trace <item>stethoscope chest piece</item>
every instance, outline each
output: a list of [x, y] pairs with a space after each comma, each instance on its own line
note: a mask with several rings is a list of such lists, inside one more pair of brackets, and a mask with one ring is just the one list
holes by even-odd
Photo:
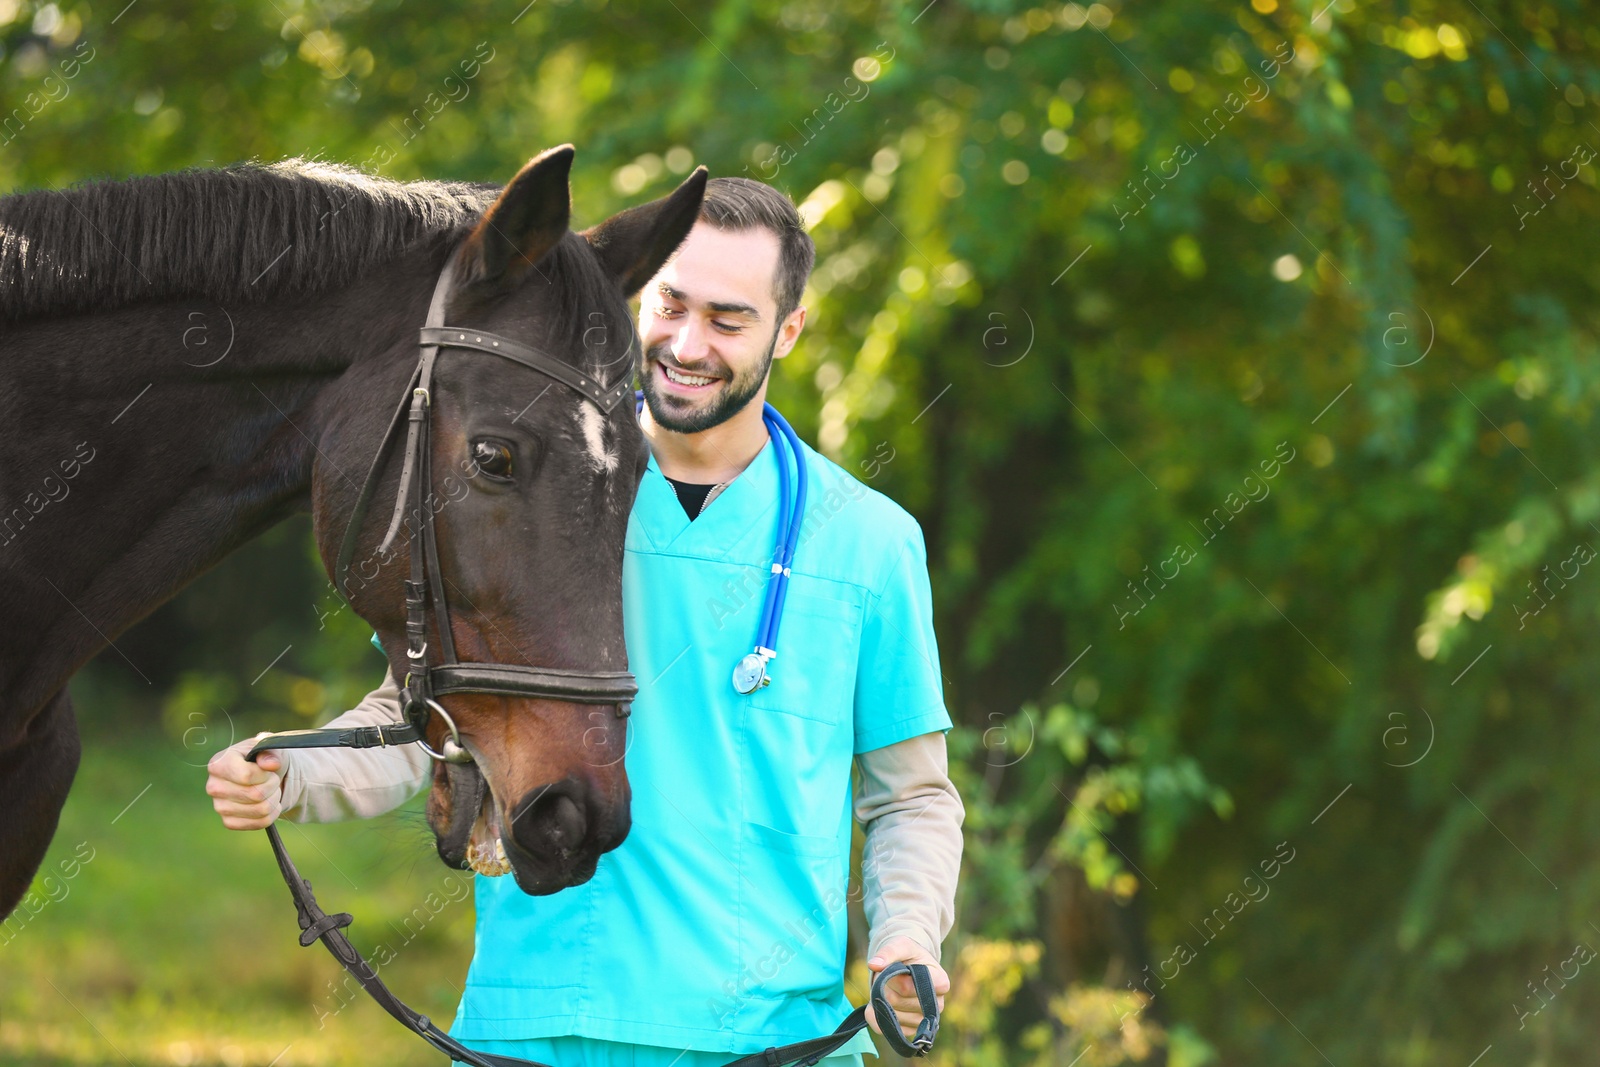
[[767, 658], [758, 653], [752, 652], [741, 659], [734, 669], [732, 677], [735, 690], [742, 695], [747, 695], [771, 683], [771, 678], [767, 675], [766, 666]]

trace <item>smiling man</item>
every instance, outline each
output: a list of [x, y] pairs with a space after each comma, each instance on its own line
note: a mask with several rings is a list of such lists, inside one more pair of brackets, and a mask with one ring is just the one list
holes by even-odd
[[[937, 992], [950, 988], [938, 951], [952, 924], [964, 810], [947, 774], [944, 708], [922, 531], [905, 511], [797, 441], [809, 482], [808, 505], [775, 640], [763, 646], [762, 622], [786, 484], [781, 442], [762, 419], [771, 364], [794, 350], [808, 316], [800, 301], [815, 251], [790, 200], [748, 178], [711, 180], [698, 221], [680, 249], [641, 294], [641, 420], [652, 453], [629, 520], [624, 567], [624, 619], [630, 665], [640, 682], [626, 755], [633, 828], [587, 883], [544, 897], [527, 896], [509, 878], [477, 878], [477, 947], [451, 1034], [479, 1049], [556, 1064], [713, 1067], [741, 1054], [829, 1033], [850, 1008], [843, 994], [852, 813], [864, 825], [863, 886], [870, 969], [898, 960], [930, 964]], [[301, 822], [374, 815], [398, 806], [430, 782], [430, 760], [414, 747], [365, 751], [295, 750], [242, 761], [246, 741], [213, 759], [208, 789], [226, 827], [255, 830], [281, 815]], [[332, 726], [368, 725], [401, 717], [393, 676]], [[782, 647], [762, 660], [771, 684], [735, 686], [734, 669], [756, 649]], [[908, 976], [888, 984], [907, 1037], [920, 1017]], [[823, 1062], [856, 1066], [873, 1045], [863, 1032]]]

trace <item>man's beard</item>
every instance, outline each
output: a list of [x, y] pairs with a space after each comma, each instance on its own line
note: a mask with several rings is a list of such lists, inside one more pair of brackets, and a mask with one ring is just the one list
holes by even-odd
[[[645, 401], [655, 422], [666, 429], [683, 434], [698, 433], [722, 424], [747, 406], [762, 388], [773, 360], [778, 331], [775, 329], [766, 352], [758, 368], [746, 374], [726, 379], [714, 399], [702, 406], [697, 406], [684, 398], [660, 394], [651, 364], [659, 362], [676, 370], [680, 369], [672, 359], [669, 345], [663, 342], [652, 347], [641, 358], [640, 377]], [[684, 368], [683, 373], [695, 373]]]

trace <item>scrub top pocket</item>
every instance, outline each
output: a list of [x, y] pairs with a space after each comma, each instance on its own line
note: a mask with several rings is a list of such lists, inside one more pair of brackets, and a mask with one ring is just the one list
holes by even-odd
[[[835, 726], [851, 718], [860, 641], [862, 608], [859, 603], [791, 588], [786, 596], [778, 639], [779, 654], [767, 667], [772, 683], [747, 696], [750, 708], [774, 711]], [[850, 591], [840, 590], [840, 596], [848, 596]]]
[[747, 846], [744, 855], [748, 872], [741, 872], [741, 968], [749, 983], [748, 994], [762, 999], [825, 995], [839, 984], [843, 962], [821, 947], [842, 944], [848, 915], [844, 872], [836, 841], [825, 837], [798, 835], [754, 822], [745, 824]]

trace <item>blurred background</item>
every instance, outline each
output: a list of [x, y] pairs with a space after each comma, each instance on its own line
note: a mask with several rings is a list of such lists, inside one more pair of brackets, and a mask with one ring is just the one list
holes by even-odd
[[[925, 528], [967, 842], [957, 927], [943, 949], [954, 983], [934, 1063], [946, 1067], [1250, 1064], [1545, 1065], [1591, 1062], [1600, 1012], [1597, 758], [1600, 489], [1596, 328], [1600, 35], [1594, 6], [1574, 0], [1273, 0], [1032, 5], [1025, 0], [729, 0], [700, 4], [630, 0], [239, 0], [0, 0], [0, 192], [298, 154], [392, 176], [506, 181], [541, 148], [574, 141], [576, 226], [669, 190], [696, 164], [774, 182], [801, 203], [819, 250], [805, 338], [775, 370], [774, 398], [808, 441], [911, 510]], [[347, 987], [326, 953], [296, 947], [292, 910], [261, 835], [224, 833], [201, 790], [208, 755], [255, 730], [313, 725], [348, 707], [382, 677], [366, 627], [332, 596], [303, 520], [254, 541], [118, 642], [150, 683], [108, 652], [72, 683], [85, 737], [85, 761], [36, 891], [0, 930], [0, 1064], [345, 1065], [443, 1062]], [[384, 977], [422, 1010], [448, 1019], [471, 951], [472, 913], [413, 808], [381, 821], [286, 831], [325, 904], [356, 913], [355, 941], [395, 951]]]

